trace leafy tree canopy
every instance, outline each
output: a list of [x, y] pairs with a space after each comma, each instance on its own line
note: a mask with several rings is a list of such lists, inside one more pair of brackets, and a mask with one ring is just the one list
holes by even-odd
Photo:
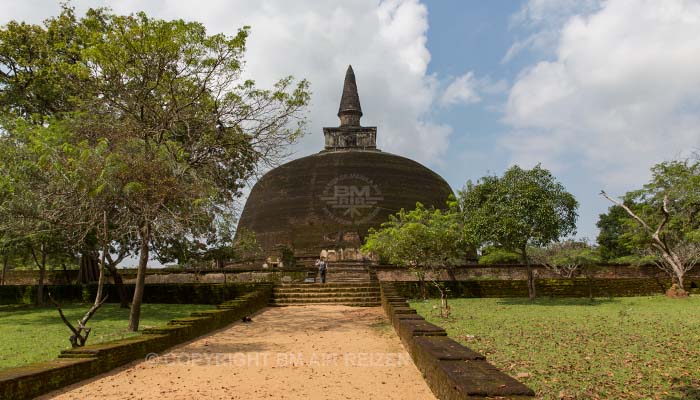
[[502, 177], [494, 176], [483, 177], [476, 183], [468, 182], [464, 190], [460, 191], [460, 205], [464, 215], [465, 225], [470, 234], [482, 243], [496, 245], [503, 248], [519, 252], [522, 256], [528, 245], [541, 246], [575, 233], [578, 203], [552, 175], [549, 171], [539, 165], [528, 171], [515, 165], [507, 170]]
[[439, 267], [459, 264], [465, 261], [471, 241], [465, 235], [456, 202], [452, 202], [447, 210], [427, 208], [418, 202], [414, 210], [401, 210], [395, 215], [390, 216], [390, 220], [382, 224], [380, 229], [370, 229], [362, 250], [378, 255], [382, 259], [393, 264], [411, 267]]
[[599, 234], [597, 238], [601, 259], [607, 262], [618, 262], [619, 260], [628, 259], [634, 256], [634, 245], [626, 233], [626, 229], [625, 224], [629, 216], [623, 208], [614, 204], [609, 208], [607, 213], [599, 215], [599, 220], [596, 225], [599, 229]]
[[481, 255], [478, 260], [479, 264], [489, 265], [496, 264], [517, 264], [522, 261], [521, 256], [517, 253], [504, 249], [493, 246], [487, 246], [481, 250]]
[[[690, 159], [688, 160], [664, 162], [656, 165], [651, 169], [652, 179], [641, 189], [627, 193], [624, 198], [626, 204], [630, 204], [630, 208], [651, 226], [657, 226], [663, 217], [662, 208], [665, 196], [668, 200], [669, 221], [665, 224], [662, 234], [671, 244], [685, 241], [692, 242], [700, 242], [700, 161]], [[637, 222], [628, 215], [622, 217], [625, 236], [635, 247], [641, 247], [649, 242], [648, 236]]]
[[528, 253], [528, 246], [545, 246], [575, 232], [578, 204], [573, 195], [567, 192], [562, 184], [555, 179], [549, 171], [538, 165], [530, 170], [525, 170], [516, 165], [507, 170], [502, 177], [488, 176], [482, 178], [475, 184], [470, 181], [460, 193], [460, 203], [466, 230], [469, 236], [476, 238], [478, 243], [493, 246], [518, 253], [527, 267], [528, 285], [528, 292], [531, 299], [536, 296], [535, 280]]
[[21, 194], [38, 193], [34, 201], [27, 203], [36, 219], [48, 224], [58, 221], [71, 222], [81, 236], [107, 212], [111, 233], [119, 243], [134, 243], [129, 238], [138, 238], [139, 270], [130, 327], [136, 330], [146, 264], [154, 238], [196, 238], [209, 236], [217, 221], [230, 221], [243, 186], [261, 165], [274, 163], [286, 154], [286, 145], [295, 141], [302, 134], [305, 121], [303, 111], [309, 100], [308, 82], [285, 77], [269, 89], [258, 89], [253, 81], [241, 78], [248, 28], [244, 26], [236, 35], [208, 34], [202, 23], [151, 19], [146, 14], [116, 15], [105, 9], [92, 9], [79, 19], [72, 8], [64, 6], [60, 15], [46, 20], [43, 26], [11, 22], [0, 30], [0, 137], [14, 152], [12, 157], [1, 160], [14, 175], [0, 182], [0, 200], [13, 211], [5, 214], [0, 225], [11, 226], [8, 221], [21, 205]]

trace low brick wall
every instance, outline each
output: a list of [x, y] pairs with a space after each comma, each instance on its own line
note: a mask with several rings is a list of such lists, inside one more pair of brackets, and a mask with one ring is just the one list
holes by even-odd
[[[590, 293], [595, 297], [617, 297], [644, 296], [662, 294], [670, 287], [671, 283], [670, 279], [654, 278], [622, 278], [618, 279], [596, 279], [591, 281], [584, 279], [536, 279], [536, 288], [537, 296], [544, 297], [588, 297]], [[470, 281], [440, 281], [448, 289], [448, 297], [452, 298], [501, 297], [528, 297], [527, 282], [523, 280], [472, 280]], [[421, 297], [420, 283], [415, 281], [393, 282], [400, 295], [409, 298], [417, 298]], [[429, 297], [439, 297], [439, 291], [432, 283], [425, 281], [426, 292]], [[687, 282], [687, 287], [700, 286], [700, 278], [693, 278]], [[697, 289], [691, 289], [690, 293], [700, 293]]]
[[442, 400], [457, 400], [492, 397], [515, 399], [520, 398], [530, 398], [536, 394], [532, 390], [487, 362], [484, 356], [468, 348], [449, 338], [443, 329], [426, 321], [409, 306], [394, 283], [381, 283], [382, 306], [403, 343], [434, 394]]
[[[196, 271], [191, 269], [173, 268], [148, 268], [146, 278], [146, 284], [179, 283], [212, 283], [245, 282], [255, 283], [266, 282], [273, 283], [300, 282], [310, 273], [315, 275], [316, 267], [300, 265], [292, 267], [264, 268], [260, 265], [249, 264], [241, 266], [228, 266], [224, 269], [204, 269]], [[436, 280], [455, 280], [459, 281], [478, 280], [527, 280], [527, 269], [525, 265], [515, 264], [489, 265], [468, 264], [441, 270]], [[635, 278], [668, 279], [668, 275], [654, 265], [603, 264], [590, 269], [595, 279], [620, 279]], [[418, 278], [406, 268], [390, 265], [377, 265], [372, 267], [380, 281], [414, 281]], [[11, 285], [32, 285], [38, 282], [38, 270], [8, 270], [4, 284]], [[77, 279], [78, 270], [52, 270], [47, 271], [46, 284], [61, 285], [73, 282]], [[533, 265], [534, 271], [538, 279], [556, 279], [561, 277], [543, 266]], [[133, 268], [120, 269], [120, 273], [126, 283], [134, 283], [137, 270]], [[697, 267], [687, 273], [687, 279], [700, 281], [700, 267]], [[111, 282], [111, 277], [107, 276], [107, 282]], [[330, 263], [331, 271], [335, 263]]]
[[[145, 282], [149, 284], [180, 283], [230, 283], [234, 282], [269, 283], [302, 282], [309, 272], [314, 273], [317, 268], [300, 266], [296, 267], [270, 268], [263, 268], [259, 266], [247, 268], [207, 269], [196, 271], [191, 269], [173, 268], [149, 268], [146, 273]], [[39, 277], [39, 270], [8, 270], [5, 277], [4, 285], [36, 285]], [[78, 277], [78, 270], [48, 270], [44, 281], [48, 285], [63, 285], [75, 283]], [[136, 279], [137, 270], [133, 268], [118, 269], [124, 282], [133, 284]], [[109, 273], [106, 277], [106, 282], [114, 283]]]
[[[590, 280], [578, 278], [574, 279], [536, 279], [537, 296], [550, 297], [587, 297], [590, 293], [595, 297], [611, 297], [644, 296], [664, 293], [670, 286], [671, 282], [666, 276], [636, 278], [599, 278]], [[245, 293], [256, 287], [257, 283], [236, 282], [223, 284], [207, 283], [181, 283], [147, 284], [143, 302], [168, 304], [177, 303], [202, 304], [217, 304]], [[471, 279], [473, 280], [441, 281], [447, 288], [449, 297], [527, 297], [527, 286], [525, 280], [497, 279]], [[50, 292], [60, 302], [93, 302], [96, 290], [96, 284], [86, 285], [49, 285], [45, 287], [46, 293]], [[36, 297], [36, 285], [8, 285], [0, 287], [0, 304], [34, 304]], [[410, 298], [420, 298], [420, 284], [417, 280], [394, 281], [401, 295]], [[700, 293], [700, 276], [691, 276], [686, 279], [686, 287], [693, 293]], [[105, 287], [109, 302], [119, 302], [119, 297], [115, 285], [108, 283]], [[425, 287], [430, 297], [436, 297], [440, 294], [430, 282], [426, 282]], [[126, 284], [131, 299], [134, 285]]]
[[[251, 283], [229, 283], [225, 284], [199, 283], [184, 283], [182, 284], [147, 284], [143, 300], [146, 303], [175, 304], [218, 304], [246, 293], [254, 289], [257, 284]], [[58, 302], [94, 302], [97, 288], [97, 284], [77, 285], [45, 285], [45, 293], [50, 293]], [[34, 304], [36, 299], [36, 285], [8, 285], [0, 287], [0, 304]], [[116, 285], [106, 283], [104, 290], [108, 297], [107, 302], [119, 302], [119, 297]], [[134, 284], [126, 284], [130, 300], [133, 295]]]
[[[436, 276], [436, 280], [454, 280], [458, 281], [481, 280], [527, 280], [527, 266], [519, 264], [487, 265], [469, 264], [441, 270]], [[654, 265], [645, 265], [606, 264], [595, 266], [590, 269], [592, 277], [596, 279], [624, 279], [633, 278], [668, 279], [669, 275]], [[379, 281], [414, 281], [418, 279], [408, 268], [390, 265], [379, 265], [374, 267]], [[541, 265], [532, 265], [535, 276], [539, 279], [558, 279], [562, 277]], [[700, 267], [696, 267], [686, 274], [687, 279], [693, 279], [700, 280]]]
[[146, 329], [137, 337], [62, 351], [58, 359], [0, 371], [0, 399], [7, 400], [29, 399], [103, 373], [135, 360], [143, 359], [150, 353], [158, 353], [168, 348], [225, 326], [246, 316], [251, 315], [268, 304], [272, 294], [272, 285], [259, 285], [257, 288], [235, 299], [222, 303], [214, 310], [193, 312], [190, 317], [171, 320], [166, 326]]

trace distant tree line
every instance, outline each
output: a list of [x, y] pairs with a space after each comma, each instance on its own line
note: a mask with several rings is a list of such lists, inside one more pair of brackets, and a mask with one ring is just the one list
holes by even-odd
[[[363, 249], [390, 263], [407, 266], [416, 273], [422, 284], [427, 276], [439, 287], [435, 273], [464, 262], [478, 251], [481, 264], [518, 263], [526, 265], [529, 297], [537, 296], [532, 263], [542, 265], [564, 278], [587, 278], [592, 298], [592, 279], [596, 266], [602, 263], [656, 264], [672, 278], [675, 295], [686, 295], [683, 277], [700, 261], [700, 162], [696, 158], [662, 163], [652, 167], [652, 180], [640, 190], [629, 192], [620, 201], [600, 193], [614, 203], [598, 222], [600, 233], [595, 244], [575, 238], [578, 202], [550, 172], [538, 165], [528, 171], [514, 165], [501, 176], [485, 176], [474, 183], [470, 181], [443, 209], [429, 209], [420, 204], [412, 211], [402, 210], [379, 228], [370, 231]], [[442, 308], [447, 307], [443, 290]]]

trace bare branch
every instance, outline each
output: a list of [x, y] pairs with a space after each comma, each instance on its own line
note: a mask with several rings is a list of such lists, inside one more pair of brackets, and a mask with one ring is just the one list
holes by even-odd
[[57, 309], [62, 320], [67, 327], [73, 332], [75, 336], [79, 336], [80, 335], [78, 330], [71, 324], [65, 316], [60, 305], [57, 301], [55, 301], [51, 294], [49, 292], [48, 296], [51, 302], [54, 304]]
[[601, 190], [600, 194], [607, 199], [617, 205], [624, 209], [629, 215], [637, 221], [650, 233], [652, 233], [651, 227], [644, 221], [639, 217], [628, 207], [624, 203], [614, 199], [609, 196], [605, 191]]
[[670, 217], [668, 209], [668, 196], [664, 194], [663, 203], [661, 210], [663, 214], [663, 218], [661, 222], [656, 230], [652, 236], [657, 242], [661, 242], [660, 235], [661, 230], [665, 227]]

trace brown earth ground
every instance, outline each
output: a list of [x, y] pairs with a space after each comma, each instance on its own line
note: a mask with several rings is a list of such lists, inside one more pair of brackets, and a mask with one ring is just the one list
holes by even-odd
[[202, 398], [225, 399], [435, 399], [380, 308], [356, 308], [341, 306], [306, 306], [300, 307], [267, 308], [253, 317], [253, 323], [236, 323], [212, 334], [174, 348], [152, 360], [133, 363], [92, 379], [49, 394], [42, 398], [61, 399], [198, 399]]

